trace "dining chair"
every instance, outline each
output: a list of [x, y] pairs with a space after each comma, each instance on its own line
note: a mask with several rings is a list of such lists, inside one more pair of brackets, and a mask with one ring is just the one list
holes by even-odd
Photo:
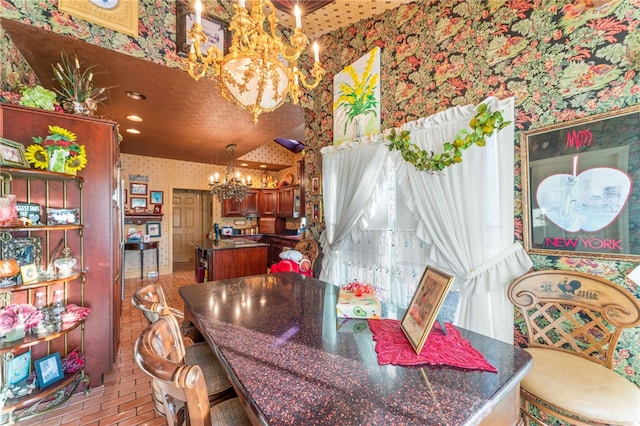
[[310, 261], [310, 265], [303, 267], [301, 263], [301, 269], [308, 271], [314, 271], [314, 264], [319, 254], [319, 249], [317, 244], [314, 240], [310, 239], [302, 239], [295, 245], [294, 249], [298, 251], [304, 255]]
[[525, 321], [528, 344], [527, 350], [533, 358], [533, 367], [521, 382], [521, 414], [526, 425], [539, 425], [556, 424], [553, 417], [573, 425], [640, 425], [640, 388], [612, 369], [614, 355], [622, 330], [640, 325], [640, 302], [632, 293], [622, 287], [603, 278], [580, 272], [553, 270], [542, 270], [527, 273], [512, 282], [508, 289], [508, 298], [520, 310]]
[[[173, 340], [176, 347], [175, 351], [179, 361], [189, 365], [199, 365], [203, 373], [210, 402], [217, 403], [235, 396], [235, 392], [217, 357], [206, 342], [195, 343], [190, 339], [184, 337], [184, 331], [180, 329], [176, 318], [185, 319], [182, 311], [168, 306], [162, 287], [156, 283], [150, 283], [137, 289], [132, 296], [131, 303], [141, 311], [150, 324], [165, 316], [172, 316], [176, 326], [168, 329], [174, 333]], [[155, 408], [159, 413], [164, 415], [162, 404], [159, 400], [160, 396], [155, 381], [153, 386]], [[189, 344], [185, 345], [184, 340], [187, 340]]]
[[178, 325], [175, 317], [169, 314], [160, 316], [156, 321], [148, 325], [138, 338], [134, 347], [134, 355], [137, 365], [156, 382], [168, 426], [174, 426], [186, 424], [193, 426], [216, 425], [224, 426], [251, 425], [250, 420], [239, 398], [234, 397], [214, 405], [210, 406], [204, 372], [200, 365], [185, 365], [182, 361], [181, 345], [180, 338], [176, 338], [176, 332]]

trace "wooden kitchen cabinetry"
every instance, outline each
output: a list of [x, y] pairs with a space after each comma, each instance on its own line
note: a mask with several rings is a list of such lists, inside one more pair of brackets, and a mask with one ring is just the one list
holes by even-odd
[[253, 190], [245, 199], [238, 201], [231, 199], [224, 200], [222, 204], [222, 217], [254, 217], [259, 215], [259, 190]]
[[[12, 304], [30, 304], [35, 306], [38, 297], [51, 318], [36, 334], [30, 330], [16, 340], [0, 342], [0, 372], [3, 378], [9, 378], [9, 361], [18, 356], [29, 356], [32, 371], [34, 361], [57, 352], [62, 359], [73, 350], [83, 351], [85, 339], [85, 321], [81, 319], [71, 322], [62, 322], [61, 311], [56, 322], [51, 307], [57, 298], [65, 308], [69, 304], [85, 307], [84, 227], [81, 221], [83, 198], [82, 192], [84, 181], [81, 177], [58, 173], [28, 169], [4, 168], [0, 174], [1, 195], [14, 194], [19, 202], [38, 204], [40, 208], [40, 220], [30, 225], [0, 226], [0, 237], [3, 259], [16, 259], [21, 266], [32, 265], [36, 267], [34, 281], [18, 283], [18, 274], [3, 285], [0, 290], [2, 307]], [[0, 423], [9, 424], [48, 412], [66, 402], [81, 385], [88, 392], [89, 379], [83, 367], [75, 371], [65, 373], [63, 378], [43, 388], [38, 387], [25, 396], [7, 399], [0, 409]], [[53, 271], [45, 273], [59, 256], [62, 246], [70, 248], [75, 265], [69, 273], [57, 274]], [[46, 219], [48, 208], [61, 208], [77, 210], [76, 223], [54, 224]]]
[[279, 256], [285, 247], [291, 249], [295, 248], [295, 245], [299, 242], [299, 238], [291, 238], [275, 236], [269, 236], [264, 239], [265, 243], [269, 244], [269, 248], [268, 265], [270, 266], [273, 264], [277, 263], [281, 260]]
[[264, 189], [260, 191], [259, 204], [259, 209], [260, 217], [275, 217], [277, 208], [276, 199], [276, 189]]
[[[78, 304], [82, 301], [92, 311], [85, 321], [84, 352], [86, 359], [85, 372], [90, 378], [91, 388], [103, 383], [103, 375], [112, 370], [118, 349], [122, 298], [122, 228], [120, 218], [121, 205], [117, 204], [119, 183], [119, 149], [116, 122], [7, 104], [0, 104], [0, 136], [27, 146], [33, 143], [32, 137], [49, 135], [48, 126], [59, 126], [76, 134], [78, 143], [85, 146], [88, 160], [87, 166], [78, 172], [78, 179], [83, 179], [82, 204], [71, 199], [76, 195], [69, 190], [66, 197], [49, 192], [50, 206], [58, 208], [78, 208], [82, 205], [81, 215], [83, 248], [77, 247], [69, 235], [67, 239], [73, 254], [76, 258], [83, 252], [83, 262], [84, 300], [77, 292], [80, 286], [66, 282], [62, 284], [68, 295], [67, 301]], [[55, 245], [60, 237], [54, 237], [49, 229], [39, 230], [48, 240], [47, 248]], [[58, 340], [63, 342], [68, 339], [69, 333], [64, 337], [42, 346], [52, 345], [50, 352], [63, 351], [57, 344]], [[16, 194], [19, 201], [26, 201], [27, 189]], [[21, 231], [25, 235], [35, 232], [36, 228]], [[31, 189], [31, 197], [37, 204], [37, 194]], [[34, 297], [33, 290], [26, 287], [28, 297]], [[11, 190], [18, 191], [16, 181]]]

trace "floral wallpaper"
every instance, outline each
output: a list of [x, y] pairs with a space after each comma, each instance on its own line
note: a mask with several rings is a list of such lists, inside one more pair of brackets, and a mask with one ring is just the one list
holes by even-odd
[[[521, 166], [519, 144], [523, 131], [640, 104], [640, 0], [614, 0], [599, 7], [590, 7], [583, 1], [523, 0], [519, 1], [493, 0], [486, 1], [426, 0], [408, 4], [321, 37], [322, 58], [336, 58], [325, 62], [327, 73], [320, 86], [311, 93], [305, 116], [307, 133], [306, 171], [308, 180], [321, 175], [322, 158], [319, 149], [333, 143], [332, 80], [344, 67], [375, 47], [381, 47], [381, 129], [388, 129], [457, 105], [476, 103], [491, 95], [501, 98], [514, 96], [516, 100], [515, 211], [515, 240], [523, 241]], [[640, 298], [640, 287], [624, 277], [638, 262], [598, 260], [538, 255], [532, 257], [535, 269], [572, 269], [603, 276], [627, 288]], [[616, 371], [640, 385], [640, 328], [623, 333], [615, 358]], [[317, 238], [323, 230], [323, 221], [310, 219], [307, 227]], [[519, 317], [516, 322], [516, 340], [523, 343], [523, 322]], [[312, 194], [307, 199], [307, 205], [317, 202]], [[637, 204], [638, 199], [631, 199], [630, 205]]]
[[[477, 103], [489, 95], [516, 98], [516, 151], [514, 163], [516, 205], [514, 213], [515, 240], [523, 241], [521, 169], [519, 146], [522, 131], [639, 104], [640, 98], [640, 0], [612, 0], [604, 4], [585, 0], [465, 0], [421, 0], [319, 37], [322, 60], [327, 72], [320, 86], [303, 97], [307, 133], [305, 161], [306, 187], [310, 188], [311, 179], [321, 176], [322, 159], [319, 150], [333, 141], [333, 75], [375, 47], [381, 48], [381, 128], [386, 129], [458, 105]], [[3, 0], [0, 4], [0, 13], [4, 18], [16, 20], [171, 67], [177, 67], [175, 52], [175, 1], [139, 0], [139, 37], [135, 38], [59, 13], [56, 0]], [[568, 257], [533, 256], [534, 268], [573, 269], [603, 276], [629, 289], [640, 297], [640, 288], [624, 277], [638, 262], [594, 260]], [[21, 83], [32, 84], [36, 79], [7, 36], [0, 29], [0, 90], [11, 90]], [[623, 334], [615, 358], [616, 371], [640, 385], [640, 329]], [[232, 1], [206, 0], [204, 5], [211, 15], [229, 19]], [[323, 228], [322, 218], [308, 221], [308, 228], [317, 239]], [[321, 202], [321, 194], [307, 194], [306, 210]], [[516, 336], [521, 339], [521, 322], [516, 322]]]

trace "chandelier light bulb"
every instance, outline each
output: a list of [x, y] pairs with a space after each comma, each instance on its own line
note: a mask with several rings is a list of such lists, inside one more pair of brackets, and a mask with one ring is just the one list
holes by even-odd
[[296, 28], [301, 28], [301, 12], [299, 6], [296, 4], [294, 8], [294, 12], [296, 23]]
[[195, 15], [196, 13], [195, 20], [196, 24], [200, 24], [201, 26], [201, 19], [202, 7], [201, 0], [196, 0], [195, 7]]

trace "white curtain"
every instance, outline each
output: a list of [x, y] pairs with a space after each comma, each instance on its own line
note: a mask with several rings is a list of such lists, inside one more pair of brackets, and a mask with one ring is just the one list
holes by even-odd
[[[369, 144], [347, 152], [348, 147], [323, 149], [324, 204], [327, 214], [327, 230], [321, 239], [325, 257], [321, 278], [338, 285], [352, 279], [364, 279], [381, 287], [385, 298], [406, 307], [425, 266], [432, 265], [455, 276], [454, 289], [460, 293], [456, 325], [508, 342], [513, 342], [513, 309], [506, 296], [506, 286], [516, 277], [526, 272], [532, 264], [520, 245], [513, 243], [514, 182], [513, 175], [513, 124], [488, 139], [486, 147], [472, 147], [463, 153], [463, 162], [448, 168], [438, 175], [420, 172], [403, 160], [397, 152], [389, 153], [384, 143]], [[451, 109], [407, 124], [403, 127], [411, 131], [411, 140], [423, 149], [439, 152], [445, 142], [450, 141], [466, 126], [477, 111], [474, 105]], [[354, 171], [370, 168], [366, 177], [354, 180], [358, 186], [366, 189], [362, 198], [345, 210], [343, 201], [357, 193], [351, 186]], [[506, 120], [513, 121], [513, 98], [500, 102], [493, 97], [484, 101], [492, 110], [500, 109]], [[380, 153], [374, 162], [360, 154], [369, 151]], [[381, 221], [375, 217], [387, 217]]]

